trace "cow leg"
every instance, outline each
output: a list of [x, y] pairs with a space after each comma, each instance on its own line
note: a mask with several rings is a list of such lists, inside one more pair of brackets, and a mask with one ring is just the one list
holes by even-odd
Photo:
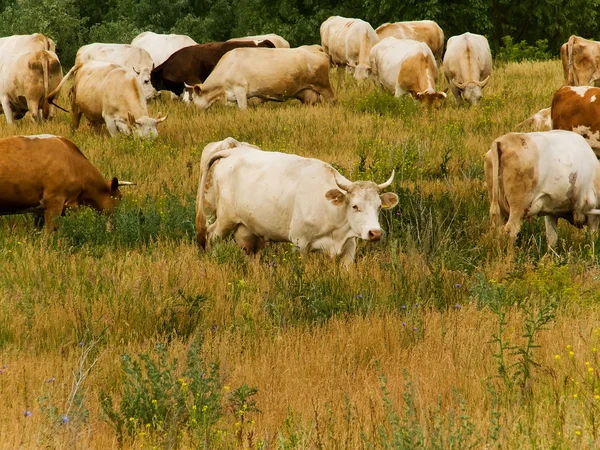
[[546, 215], [545, 218], [545, 223], [547, 242], [549, 247], [553, 248], [556, 246], [558, 239], [557, 225], [558, 217], [553, 215]]
[[73, 131], [77, 129], [78, 129], [81, 120], [82, 114], [81, 110], [76, 106], [75, 102], [73, 102], [72, 105], [72, 120], [71, 127]]
[[451, 81], [450, 83], [450, 88], [454, 96], [456, 103], [460, 105], [461, 104], [462, 104], [463, 99], [462, 101], [461, 91], [456, 87], [454, 85]]
[[253, 233], [247, 228], [243, 225], [240, 224], [237, 228], [234, 233], [234, 238], [239, 247], [249, 256], [253, 256], [265, 247], [266, 243], [262, 238]]
[[42, 122], [42, 112], [40, 108], [39, 102], [36, 100], [27, 99], [27, 106], [30, 113], [32, 122], [35, 123], [41, 124]]
[[222, 219], [217, 213], [217, 219], [208, 227], [207, 232], [207, 246], [211, 245], [218, 239], [222, 239], [228, 236], [235, 229], [238, 224], [233, 221]]
[[237, 87], [233, 89], [233, 90], [238, 106], [241, 109], [247, 109], [247, 93], [245, 88], [241, 87]]
[[349, 238], [344, 244], [339, 254], [341, 263], [346, 269], [353, 264], [355, 258], [356, 246], [357, 248], [356, 238]]
[[520, 230], [524, 216], [524, 211], [520, 208], [511, 208], [508, 221], [504, 228], [505, 232], [513, 239], [516, 238]]
[[65, 206], [65, 198], [61, 197], [44, 196], [44, 221], [49, 231], [55, 231], [58, 225], [54, 222], [54, 218], [55, 219], [63, 214]]
[[113, 119], [109, 119], [105, 122], [109, 133], [111, 137], [115, 137], [119, 135], [119, 130], [117, 126], [116, 121]]
[[7, 123], [11, 125], [14, 124], [13, 112], [12, 111], [9, 99], [7, 95], [3, 95], [1, 96], [0, 97], [0, 102], [2, 106], [4, 113], [6, 117]]

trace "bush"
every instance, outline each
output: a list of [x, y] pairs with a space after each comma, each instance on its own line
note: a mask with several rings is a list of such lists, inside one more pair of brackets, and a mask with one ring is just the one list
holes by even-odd
[[537, 40], [535, 45], [531, 46], [524, 41], [520, 41], [519, 43], [514, 43], [511, 36], [504, 36], [502, 39], [503, 45], [496, 56], [497, 60], [505, 62], [535, 61], [547, 60], [551, 58], [551, 54], [548, 49], [548, 43], [547, 39]]

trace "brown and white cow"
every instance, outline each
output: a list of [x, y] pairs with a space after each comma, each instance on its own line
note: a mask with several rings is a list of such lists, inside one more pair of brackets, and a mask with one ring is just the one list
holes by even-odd
[[545, 132], [519, 133], [510, 133], [496, 139], [485, 156], [485, 173], [490, 203], [490, 219], [493, 226], [504, 226], [504, 230], [512, 239], [516, 238], [523, 221], [528, 217], [540, 215], [545, 217], [546, 233], [549, 246], [555, 246], [557, 241], [557, 220], [562, 217], [577, 226], [589, 224], [591, 231], [596, 231], [600, 220], [597, 209], [600, 190], [600, 165], [589, 145], [580, 135], [569, 131], [556, 130]]
[[436, 22], [429, 20], [422, 20], [420, 21], [408, 21], [382, 24], [375, 30], [380, 40], [391, 36], [400, 39], [410, 39], [426, 43], [430, 48], [435, 57], [437, 62], [440, 63], [442, 59], [444, 44], [444, 35], [443, 31]]
[[516, 126], [519, 130], [527, 128], [532, 131], [548, 131], [552, 129], [551, 110], [550, 106], [540, 110]]
[[223, 56], [230, 51], [237, 48], [252, 48], [263, 47], [274, 48], [275, 46], [271, 41], [265, 40], [260, 41], [246, 40], [234, 40], [225, 42], [213, 42], [185, 47], [175, 52], [163, 63], [151, 72], [151, 81], [156, 90], [168, 90], [177, 95], [184, 93], [186, 84], [190, 85], [202, 83], [206, 80]]
[[125, 44], [114, 44], [94, 43], [83, 46], [78, 50], [74, 64], [82, 64], [88, 61], [101, 61], [120, 65], [133, 70], [136, 74], [142, 88], [144, 95], [147, 100], [156, 96], [156, 91], [152, 85], [150, 74], [154, 67], [152, 58], [146, 50], [136, 46]]
[[551, 112], [552, 127], [555, 129], [561, 129], [575, 132], [583, 136], [598, 156], [600, 156], [600, 88], [587, 86], [562, 86], [554, 95], [552, 103]]
[[329, 81], [329, 59], [318, 44], [289, 49], [265, 48], [238, 48], [230, 51], [222, 58], [204, 83], [193, 86], [192, 99], [197, 106], [206, 109], [223, 97], [228, 102], [236, 102], [239, 108], [246, 108], [248, 98], [257, 98], [267, 101], [282, 101], [296, 97], [304, 103], [313, 104], [322, 96], [325, 101], [334, 101], [335, 97]]
[[492, 57], [488, 42], [484, 36], [467, 32], [461, 35], [452, 37], [448, 40], [443, 62], [444, 72], [457, 103], [463, 99], [472, 104], [478, 104], [482, 96], [482, 90], [487, 84], [492, 72]]
[[193, 39], [186, 35], [170, 34], [159, 34], [149, 31], [141, 33], [132, 40], [131, 45], [144, 49], [149, 53], [153, 61], [155, 67], [157, 67], [165, 61], [174, 53], [182, 48], [197, 44]]
[[273, 43], [276, 48], [290, 48], [289, 42], [282, 37], [276, 34], [271, 33], [269, 34], [249, 36], [242, 37], [229, 39], [228, 41], [238, 41], [242, 40], [249, 41], [247, 40], [254, 41], [262, 41], [267, 40]]
[[383, 87], [393, 92], [396, 97], [409, 94], [418, 100], [429, 106], [440, 107], [442, 102], [446, 97], [446, 93], [436, 91], [435, 86], [438, 76], [438, 71], [433, 54], [428, 46], [423, 42], [406, 39], [398, 39], [394, 37], [386, 37], [372, 48], [370, 56], [370, 64], [373, 76], [381, 83]]
[[566, 43], [561, 46], [560, 53], [564, 76], [566, 85], [579, 86], [595, 85], [600, 84], [600, 42], [591, 41], [578, 36], [572, 35]]
[[39, 224], [45, 222], [47, 228], [53, 231], [56, 227], [55, 218], [63, 214], [67, 208], [87, 205], [99, 211], [112, 211], [118, 204], [121, 197], [119, 186], [134, 184], [130, 182], [119, 181], [116, 177], [106, 181], [95, 166], [91, 164], [74, 143], [65, 138], [51, 135], [34, 135], [32, 136], [17, 136], [0, 139], [0, 215], [28, 213], [37, 213], [40, 220], [35, 220]]
[[371, 48], [380, 40], [372, 26], [363, 20], [332, 16], [322, 23], [320, 30], [321, 44], [325, 52], [329, 55], [330, 59], [333, 64], [345, 66], [348, 71], [353, 73], [355, 79], [364, 79], [368, 77], [370, 72], [369, 59]]
[[[393, 208], [398, 202], [398, 196], [393, 193], [380, 193], [393, 182], [394, 172], [386, 182], [379, 185], [369, 181], [350, 182], [330, 165], [317, 159], [301, 157], [297, 155], [265, 151], [251, 145], [228, 138], [223, 141], [212, 143], [206, 146], [202, 154], [201, 167], [202, 174], [199, 185], [196, 206], [196, 219], [197, 241], [202, 248], [208, 243], [233, 233], [238, 244], [249, 254], [255, 253], [268, 241], [294, 243], [301, 252], [322, 251], [334, 258], [339, 257], [346, 266], [354, 261], [357, 238], [369, 241], [378, 241], [384, 235], [378, 220], [380, 208]], [[216, 216], [215, 221], [208, 226], [205, 210], [205, 205]]]
[[70, 95], [71, 99], [72, 129], [78, 129], [82, 114], [94, 125], [105, 123], [111, 136], [135, 134], [142, 138], [155, 139], [158, 135], [156, 125], [166, 119], [166, 117], [155, 119], [148, 116], [147, 104], [139, 81], [131, 70], [119, 65], [96, 61], [89, 61], [81, 65], [74, 66], [50, 95], [51, 100], [57, 95], [68, 78], [74, 74], [75, 76]]
[[18, 54], [10, 58], [0, 58], [0, 102], [8, 123], [13, 124], [15, 119], [21, 119], [29, 110], [32, 121], [41, 123], [43, 119], [48, 119], [50, 115], [50, 105], [48, 99], [50, 93], [62, 80], [62, 68], [57, 56], [54, 52], [43, 50], [37, 50]]

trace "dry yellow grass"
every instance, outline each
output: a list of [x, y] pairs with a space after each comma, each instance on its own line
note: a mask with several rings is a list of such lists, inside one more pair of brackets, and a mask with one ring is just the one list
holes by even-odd
[[[390, 238], [376, 245], [360, 244], [356, 265], [347, 272], [316, 254], [301, 259], [288, 245], [270, 246], [258, 260], [247, 262], [230, 243], [204, 255], [191, 240], [164, 236], [143, 245], [85, 245], [72, 248], [68, 233], [52, 238], [36, 231], [30, 218], [0, 217], [0, 366], [7, 365], [0, 374], [0, 448], [116, 448], [119, 442], [101, 412], [99, 394], [107, 390], [119, 401], [122, 354], [147, 353], [170, 336], [168, 355], [184, 360], [192, 338], [171, 334], [197, 324], [195, 333], [204, 333], [203, 358], [220, 362], [225, 397], [243, 383], [259, 388], [256, 400], [261, 413], [250, 413], [244, 429], [255, 434], [236, 445], [236, 417], [227, 411], [216, 427], [230, 436], [219, 441], [221, 447], [356, 449], [377, 441], [379, 425], [392, 430], [393, 420], [383, 407], [380, 376], [385, 375], [391, 403], [404, 418], [405, 372], [412, 383], [417, 420], [431, 449], [436, 422], [446, 418], [443, 448], [464, 448], [475, 439], [467, 427], [447, 428], [453, 409], [456, 422], [468, 415], [480, 439], [472, 448], [593, 448], [598, 446], [598, 360], [593, 349], [598, 342], [600, 270], [588, 235], [561, 224], [562, 249], [557, 256], [547, 255], [539, 221], [526, 225], [516, 246], [509, 246], [488, 228], [482, 158], [492, 141], [550, 102], [553, 91], [563, 83], [559, 61], [505, 65], [496, 69], [479, 108], [456, 107], [451, 100], [439, 111], [422, 110], [407, 99], [398, 103], [370, 82], [358, 83], [341, 72], [330, 73], [339, 103], [306, 108], [296, 102], [260, 105], [245, 111], [220, 105], [206, 112], [164, 99], [149, 105], [153, 115], [170, 113], [154, 144], [96, 134], [84, 125], [73, 135], [66, 115], [59, 112], [55, 121], [39, 126], [23, 121], [12, 129], [0, 121], [0, 135], [52, 133], [72, 138], [103, 174], [138, 182], [125, 193], [131, 199], [168, 201], [168, 191], [185, 203], [196, 193], [201, 149], [209, 142], [230, 136], [270, 149], [320, 158], [336, 165], [352, 178], [375, 176], [380, 183], [396, 167], [398, 175], [393, 188], [401, 194], [400, 208], [382, 217]], [[488, 308], [496, 301], [507, 315], [504, 338], [523, 349], [526, 320], [550, 302], [556, 306], [554, 319], [536, 337], [528, 386], [509, 385], [499, 377], [498, 346], [492, 342], [500, 317]], [[59, 417], [67, 412], [80, 355], [99, 337], [97, 361], [81, 385], [89, 420], [55, 424], [41, 406], [53, 404]], [[141, 434], [125, 441], [125, 448], [160, 446], [160, 434]], [[206, 299], [197, 309], [187, 308], [181, 298], [199, 295]], [[183, 431], [181, 448], [198, 448], [201, 444]], [[518, 356], [507, 354], [504, 361], [511, 375], [518, 367]], [[498, 437], [493, 435], [492, 417], [498, 417]]]

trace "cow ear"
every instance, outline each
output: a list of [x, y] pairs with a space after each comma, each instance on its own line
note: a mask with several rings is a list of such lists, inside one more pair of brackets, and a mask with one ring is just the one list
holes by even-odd
[[135, 117], [130, 113], [132, 112], [128, 112], [127, 117], [128, 115], [128, 120], [129, 124], [134, 125], [136, 121]]
[[382, 203], [382, 208], [384, 209], [388, 209], [392, 208], [398, 204], [399, 200], [398, 196], [394, 193], [389, 192], [380, 195], [380, 199]]
[[334, 205], [339, 206], [345, 203], [346, 199], [346, 195], [341, 191], [337, 189], [332, 189], [327, 192], [325, 196], [327, 200], [331, 201]]
[[110, 188], [111, 192], [114, 192], [118, 189], [119, 185], [119, 181], [117, 177], [113, 177], [110, 184]]
[[193, 92], [196, 96], [200, 96], [201, 92], [201, 84], [197, 84], [193, 86]]

